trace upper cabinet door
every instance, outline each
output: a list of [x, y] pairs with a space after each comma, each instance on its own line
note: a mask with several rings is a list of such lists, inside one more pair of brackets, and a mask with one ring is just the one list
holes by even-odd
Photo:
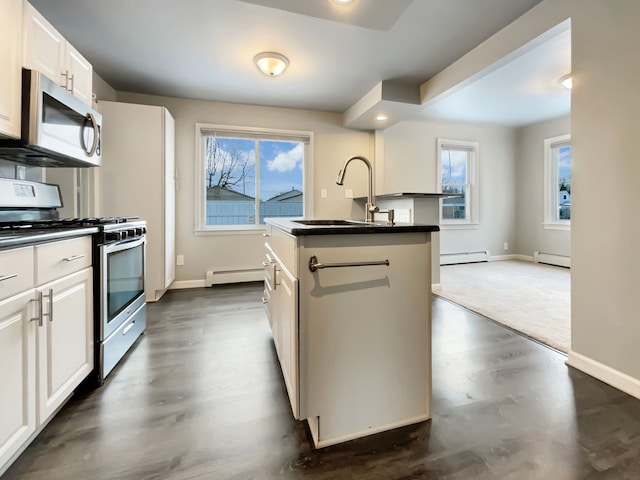
[[30, 4], [25, 1], [23, 13], [23, 67], [39, 71], [71, 92], [86, 104], [92, 107], [92, 65]]
[[68, 88], [72, 93], [86, 104], [92, 106], [92, 66], [71, 44], [67, 43], [66, 56], [66, 69], [68, 72]]
[[22, 53], [22, 0], [1, 0], [0, 5], [0, 66], [0, 123], [0, 135], [18, 138], [20, 133], [21, 75]]
[[45, 76], [67, 88], [67, 83], [65, 63], [65, 54], [66, 42], [63, 36], [28, 2], [24, 2], [23, 19], [23, 63], [24, 67], [42, 72]]

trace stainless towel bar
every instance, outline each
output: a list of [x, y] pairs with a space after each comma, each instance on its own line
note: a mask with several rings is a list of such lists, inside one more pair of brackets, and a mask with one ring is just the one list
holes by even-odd
[[317, 256], [312, 256], [309, 261], [309, 269], [312, 273], [319, 269], [332, 268], [352, 267], [367, 266], [371, 266], [382, 265], [389, 266], [390, 264], [389, 260], [365, 262], [334, 263], [318, 263]]

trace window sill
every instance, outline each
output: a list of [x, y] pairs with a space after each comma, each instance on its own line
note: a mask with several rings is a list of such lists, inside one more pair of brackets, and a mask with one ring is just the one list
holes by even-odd
[[480, 225], [478, 224], [480, 223], [441, 223], [440, 226], [440, 230], [453, 230], [474, 229], [478, 229]]
[[570, 231], [571, 229], [571, 224], [569, 223], [544, 223], [542, 228], [549, 230], [557, 230]]
[[197, 229], [193, 231], [194, 236], [218, 236], [241, 235], [262, 235], [265, 231], [265, 227], [248, 226], [244, 228], [237, 226], [231, 226], [227, 227], [221, 227], [213, 229]]

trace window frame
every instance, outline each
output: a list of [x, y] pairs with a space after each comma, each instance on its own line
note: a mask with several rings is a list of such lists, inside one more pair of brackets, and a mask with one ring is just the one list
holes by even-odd
[[[204, 139], [207, 132], [216, 132], [222, 135], [226, 133], [241, 138], [243, 134], [248, 138], [270, 140], [297, 141], [301, 138], [308, 140], [304, 142], [303, 181], [303, 216], [308, 217], [313, 210], [313, 183], [311, 177], [313, 171], [314, 131], [309, 131], [227, 125], [204, 123], [195, 123], [195, 146], [194, 159], [195, 181], [194, 185], [195, 199], [194, 212], [195, 216], [194, 235], [227, 235], [244, 234], [255, 235], [265, 231], [265, 224], [241, 225], [206, 225], [206, 193], [204, 161]], [[259, 200], [259, 159], [256, 159], [256, 205]]]
[[437, 166], [436, 183], [437, 192], [442, 194], [442, 153], [444, 149], [459, 150], [465, 151], [469, 153], [467, 164], [467, 183], [465, 184], [466, 192], [465, 196], [466, 204], [465, 210], [468, 211], [468, 217], [464, 219], [443, 219], [442, 215], [443, 207], [443, 199], [439, 199], [439, 222], [442, 229], [467, 229], [478, 228], [479, 224], [478, 212], [479, 210], [478, 162], [480, 153], [479, 142], [464, 140], [437, 138], [436, 163]]
[[[544, 139], [544, 219], [543, 226], [545, 229], [560, 230], [570, 230], [571, 226], [571, 220], [559, 219], [557, 213], [558, 202], [559, 198], [558, 179], [558, 161], [553, 149], [566, 145], [571, 145], [571, 134], [564, 134]], [[572, 171], [573, 169], [573, 148], [572, 150]]]

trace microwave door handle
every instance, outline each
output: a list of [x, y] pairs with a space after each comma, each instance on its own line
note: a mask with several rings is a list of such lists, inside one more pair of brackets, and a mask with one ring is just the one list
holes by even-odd
[[91, 122], [94, 130], [93, 142], [91, 148], [87, 152], [89, 157], [93, 156], [96, 151], [98, 147], [100, 134], [99, 127], [96, 120], [94, 115], [92, 113], [88, 113], [87, 116]]

